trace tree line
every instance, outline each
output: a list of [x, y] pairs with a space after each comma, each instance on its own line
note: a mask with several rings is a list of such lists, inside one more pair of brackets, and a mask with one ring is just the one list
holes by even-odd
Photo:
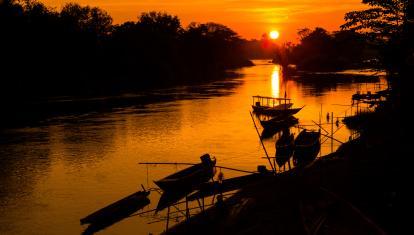
[[138, 16], [137, 20], [114, 25], [111, 16], [100, 8], [80, 5], [75, 3], [68, 3], [59, 11], [46, 6], [42, 3], [34, 0], [17, 1], [13, 0], [2, 0], [0, 4], [0, 20], [1, 72], [0, 91], [3, 96], [22, 97], [105, 93], [124, 90], [134, 90], [188, 83], [195, 83], [223, 76], [227, 69], [251, 65], [242, 48], [244, 40], [235, 32], [226, 26], [215, 23], [192, 23], [183, 28], [179, 17], [160, 12], [145, 12]]
[[319, 27], [313, 29], [305, 28], [298, 31], [299, 42], [296, 44], [290, 43], [286, 43], [279, 47], [275, 55], [274, 62], [279, 63], [285, 66], [292, 64], [296, 65], [298, 69], [309, 71], [334, 71], [353, 68], [374, 67], [379, 66], [379, 54], [376, 45], [366, 40], [364, 35], [354, 31], [346, 30], [331, 32]]
[[302, 29], [298, 31], [299, 40], [298, 44], [287, 43], [279, 47], [275, 56], [274, 61], [283, 65], [293, 64], [297, 65], [298, 69], [318, 71], [325, 70], [334, 71], [343, 69], [367, 67], [372, 68], [381, 68], [386, 70], [393, 89], [399, 94], [400, 89], [409, 87], [402, 84], [408, 83], [414, 71], [414, 1], [410, 0], [363, 0], [362, 3], [366, 4], [367, 8], [363, 10], [353, 11], [346, 13], [344, 17], [345, 22], [341, 27], [340, 31], [332, 32], [328, 32], [324, 29], [318, 27], [314, 29]]

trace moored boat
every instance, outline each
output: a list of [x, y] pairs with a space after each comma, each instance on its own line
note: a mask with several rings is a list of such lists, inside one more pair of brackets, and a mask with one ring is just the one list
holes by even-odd
[[294, 154], [294, 158], [298, 161], [311, 161], [316, 158], [316, 157], [319, 152], [320, 148], [320, 138], [321, 134], [319, 129], [319, 131], [312, 131], [304, 129], [299, 133], [294, 142], [295, 147]]
[[290, 116], [295, 114], [299, 112], [303, 107], [299, 108], [292, 108], [293, 104], [289, 98], [279, 98], [260, 96], [253, 96], [253, 105], [252, 103], [253, 112], [257, 114], [257, 115], [276, 116]]
[[80, 222], [82, 224], [111, 224], [124, 218], [138, 210], [141, 209], [150, 203], [150, 201], [147, 196], [151, 193], [145, 190], [143, 191], [139, 191], [128, 196], [101, 209], [81, 219]]
[[260, 120], [260, 122], [263, 128], [268, 129], [281, 129], [290, 127], [298, 123], [298, 119], [292, 116], [285, 116], [281, 115], [283, 116], [277, 116], [272, 118], [268, 120]]
[[270, 109], [264, 109], [264, 110], [260, 112], [260, 114], [270, 116], [291, 116], [297, 113], [302, 110], [304, 106], [303, 106], [299, 108], [295, 108], [279, 109], [274, 109], [268, 108]]
[[188, 200], [192, 201], [193, 200], [197, 200], [201, 198], [216, 195], [235, 190], [237, 190], [249, 184], [254, 183], [267, 177], [273, 176], [272, 171], [267, 170], [265, 166], [258, 166], [258, 173], [255, 173], [237, 177], [222, 180], [222, 181], [207, 182], [202, 184], [199, 190], [188, 197]]
[[286, 163], [292, 155], [294, 150], [294, 134], [290, 133], [289, 129], [285, 129], [282, 134], [280, 138], [276, 141], [275, 146], [276, 144], [276, 161], [279, 166], [281, 166]]
[[200, 184], [209, 180], [213, 177], [215, 172], [214, 168], [216, 161], [213, 157], [212, 159], [209, 154], [205, 154], [199, 158], [202, 162], [189, 167], [177, 172], [162, 179], [154, 182], [157, 186], [165, 192], [188, 191], [200, 185]]
[[278, 98], [262, 96], [253, 96], [253, 103], [252, 107], [254, 112], [258, 114], [264, 114], [272, 111], [283, 110], [291, 108], [293, 105], [293, 103], [291, 103], [291, 99], [285, 98]]

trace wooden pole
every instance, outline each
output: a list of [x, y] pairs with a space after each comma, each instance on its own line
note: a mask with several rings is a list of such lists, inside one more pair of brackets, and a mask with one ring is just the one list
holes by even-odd
[[166, 233], [168, 233], [169, 223], [169, 216], [170, 212], [170, 208], [168, 205], [167, 210], [167, 214], [166, 229]]
[[[140, 162], [137, 164], [146, 165], [181, 165], [186, 165], [193, 166], [201, 163], [192, 163], [170, 162]], [[241, 172], [248, 173], [258, 173], [253, 171], [242, 170], [234, 168], [227, 167], [221, 166], [214, 166], [217, 168], [224, 169]]]
[[271, 167], [273, 172], [275, 173], [275, 168], [272, 163], [271, 159], [269, 157], [265, 147], [262, 140], [260, 136], [260, 134], [254, 120], [254, 118], [251, 112], [249, 111], [251, 117], [255, 128], [259, 138], [261, 144], [265, 153], [269, 163]]
[[332, 116], [331, 123], [331, 152], [333, 152], [333, 128], [334, 122], [333, 121], [334, 119], [333, 112], [331, 112], [331, 118]]
[[188, 201], [188, 199], [187, 194], [185, 200], [187, 201], [185, 202], [186, 206], [186, 221], [188, 221], [189, 217]]

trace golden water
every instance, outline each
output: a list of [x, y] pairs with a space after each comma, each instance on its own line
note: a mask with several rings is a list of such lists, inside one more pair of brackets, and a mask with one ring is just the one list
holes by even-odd
[[[218, 82], [190, 89], [184, 87], [154, 92], [160, 95], [169, 94], [172, 98], [168, 101], [148, 104], [144, 106], [123, 107], [106, 112], [94, 112], [54, 117], [39, 126], [5, 130], [1, 132], [0, 153], [0, 234], [79, 234], [86, 228], [79, 225], [79, 219], [100, 208], [129, 194], [138, 190], [141, 184], [147, 187], [154, 187], [152, 180], [158, 179], [176, 170], [176, 166], [150, 166], [148, 172], [146, 167], [137, 162], [197, 162], [202, 154], [209, 153], [217, 158], [218, 165], [249, 170], [255, 170], [258, 164], [267, 164], [264, 153], [253, 125], [249, 112], [252, 103], [251, 96], [256, 95], [283, 97], [286, 89], [288, 97], [293, 99], [294, 107], [307, 106], [295, 116], [300, 119], [300, 125], [313, 124], [312, 120], [318, 122], [322, 104], [322, 123], [326, 123], [326, 112], [333, 112], [335, 116], [344, 116], [345, 112], [350, 113], [349, 105], [351, 101], [351, 95], [357, 90], [374, 90], [374, 84], [340, 83], [333, 82], [326, 85], [314, 85], [302, 81], [300, 77], [295, 79], [283, 78], [279, 66], [262, 61], [255, 61], [256, 66], [237, 70], [242, 76], [223, 82]], [[132, 217], [103, 230], [97, 234], [139, 234], [158, 233], [164, 229], [165, 223], [148, 223], [157, 219], [152, 218]], [[322, 156], [338, 148], [338, 143], [327, 140], [322, 147]], [[350, 132], [340, 124], [340, 128], [335, 134], [335, 138], [344, 141], [348, 140]], [[276, 136], [264, 141], [269, 154], [274, 156], [275, 152], [274, 144]], [[147, 209], [151, 209], [156, 205], [158, 194], [152, 191], [151, 198], [152, 203]], [[332, 125], [324, 125], [325, 129], [330, 133]], [[233, 172], [223, 172], [226, 177], [233, 176]], [[334, 132], [339, 127], [334, 124]]]

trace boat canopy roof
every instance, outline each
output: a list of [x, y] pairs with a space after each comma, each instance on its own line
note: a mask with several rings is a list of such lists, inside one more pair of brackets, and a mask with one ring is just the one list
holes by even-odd
[[255, 95], [257, 96], [252, 96], [253, 99], [260, 99], [275, 100], [279, 101], [284, 100], [292, 100], [289, 98], [285, 98], [271, 97], [263, 96]]

